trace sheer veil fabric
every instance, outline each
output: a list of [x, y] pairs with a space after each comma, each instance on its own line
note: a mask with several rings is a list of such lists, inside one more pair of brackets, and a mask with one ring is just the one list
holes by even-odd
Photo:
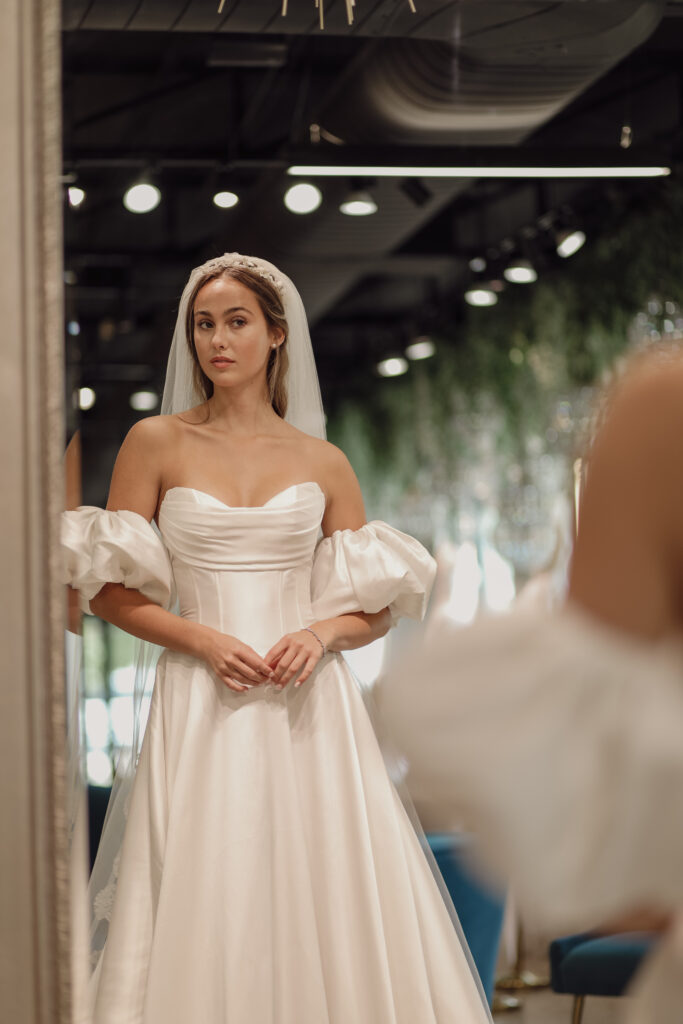
[[[182, 412], [199, 404], [204, 399], [194, 389], [191, 357], [185, 339], [185, 324], [188, 302], [198, 280], [206, 273], [232, 267], [245, 267], [259, 273], [276, 286], [282, 297], [289, 330], [287, 338], [289, 368], [286, 383], [288, 398], [287, 421], [304, 432], [322, 439], [326, 438], [325, 421], [318, 379], [306, 315], [301, 297], [291, 280], [265, 260], [236, 253], [227, 253], [194, 269], [182, 293], [169, 356], [161, 410], [164, 415]], [[90, 913], [90, 959], [92, 971], [96, 970], [107, 936], [118, 879], [118, 870], [132, 787], [144, 735], [145, 715], [154, 683], [156, 663], [163, 649], [139, 639], [136, 644], [134, 696], [134, 721], [132, 747], [122, 749], [117, 762], [113, 786], [100, 842], [88, 889]], [[368, 689], [358, 683], [365, 705], [381, 746], [386, 768], [412, 824], [448, 911], [479, 992], [487, 1018], [491, 1019], [487, 1001], [452, 902], [425, 837], [404, 781], [404, 760], [389, 735]], [[151, 598], [174, 612], [178, 609], [172, 578]], [[87, 587], [81, 590], [81, 607], [89, 612]], [[161, 538], [156, 524], [152, 521], [151, 526]]]

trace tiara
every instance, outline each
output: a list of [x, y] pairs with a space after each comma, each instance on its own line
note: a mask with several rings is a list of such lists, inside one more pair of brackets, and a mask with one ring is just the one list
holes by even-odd
[[222, 256], [211, 259], [197, 269], [199, 273], [218, 271], [232, 267], [238, 267], [253, 271], [274, 286], [281, 296], [284, 296], [284, 282], [265, 267], [255, 258], [235, 253], [227, 253]]
[[[356, 0], [345, 0], [347, 19], [349, 25], [353, 25], [354, 15], [354, 9]], [[324, 30], [324, 0], [314, 0], [315, 6], [319, 12], [320, 28]], [[288, 0], [282, 0], [282, 16], [287, 16]], [[409, 6], [412, 13], [416, 13], [416, 9], [414, 0], [407, 0]], [[225, 3], [225, 0], [220, 0], [218, 10], [218, 14], [222, 14]]]

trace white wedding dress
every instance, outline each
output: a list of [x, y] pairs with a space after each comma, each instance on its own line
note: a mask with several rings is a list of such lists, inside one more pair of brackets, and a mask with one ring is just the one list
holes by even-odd
[[[491, 1019], [417, 835], [388, 773], [359, 688], [341, 655], [329, 652], [301, 688], [259, 685], [240, 695], [221, 683], [202, 660], [166, 649], [159, 659], [149, 717], [131, 797], [107, 942], [91, 982], [94, 1024], [468, 1024]], [[236, 636], [263, 655], [284, 634], [333, 615], [391, 607], [392, 616], [422, 617], [433, 581], [434, 561], [416, 540], [379, 521], [319, 539], [325, 499], [317, 483], [288, 487], [260, 507], [234, 508], [199, 490], [175, 486], [166, 493], [159, 514], [159, 533], [138, 513], [83, 507], [63, 514], [62, 536], [67, 581], [79, 590], [84, 609], [106, 581], [122, 582], [170, 609], [177, 593], [180, 615]]]

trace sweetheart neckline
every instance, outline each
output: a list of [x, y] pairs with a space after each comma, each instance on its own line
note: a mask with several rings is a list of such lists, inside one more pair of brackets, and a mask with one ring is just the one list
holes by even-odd
[[305, 486], [315, 486], [324, 499], [325, 495], [317, 481], [304, 481], [289, 485], [270, 497], [263, 503], [259, 505], [243, 506], [234, 506], [230, 505], [214, 495], [201, 489], [182, 485], [177, 485], [167, 489], [159, 507], [159, 515], [163, 507], [169, 494], [174, 491], [189, 491], [204, 495], [227, 509], [234, 511], [259, 510], [264, 509], [273, 501], [277, 498], [298, 487]]

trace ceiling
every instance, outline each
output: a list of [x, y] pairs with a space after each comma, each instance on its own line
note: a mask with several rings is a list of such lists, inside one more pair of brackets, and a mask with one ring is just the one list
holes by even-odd
[[[507, 147], [516, 160], [528, 153], [556, 155], [597, 148], [618, 153], [623, 124], [631, 125], [634, 149], [680, 159], [683, 4], [636, 0], [566, 0], [559, 2], [416, 0], [417, 15], [401, 0], [357, 0], [355, 26], [346, 26], [344, 0], [325, 0], [326, 31], [321, 33], [312, 0], [290, 0], [287, 18], [280, 17], [278, 0], [228, 0], [220, 17], [217, 0], [63, 0], [64, 180], [84, 187], [88, 197], [79, 209], [64, 208], [67, 319], [81, 325], [79, 335], [67, 335], [68, 379], [95, 387], [99, 400], [83, 418], [102, 447], [114, 450], [136, 415], [127, 404], [130, 391], [140, 386], [160, 387], [180, 292], [192, 266], [227, 249], [258, 254], [276, 262], [300, 287], [310, 318], [324, 396], [330, 408], [372, 374], [377, 359], [460, 317], [471, 257], [484, 254], [494, 262], [516, 247], [532, 248], [542, 271], [556, 260], [543, 231], [555, 217], [574, 216], [595, 233], [609, 203], [635, 200], [657, 184], [515, 181], [379, 179], [370, 183], [379, 208], [370, 218], [345, 217], [337, 208], [353, 181], [325, 179], [322, 206], [311, 215], [297, 216], [283, 207], [290, 158], [304, 153], [310, 162], [344, 152], [366, 152], [394, 164], [427, 152], [435, 162], [454, 160], [462, 147]], [[153, 176], [162, 190], [162, 203], [149, 215], [130, 214], [120, 202], [125, 188], [141, 175]], [[241, 197], [236, 208], [219, 211], [210, 200], [218, 188], [232, 189]], [[91, 474], [98, 501], [110, 468]]]

